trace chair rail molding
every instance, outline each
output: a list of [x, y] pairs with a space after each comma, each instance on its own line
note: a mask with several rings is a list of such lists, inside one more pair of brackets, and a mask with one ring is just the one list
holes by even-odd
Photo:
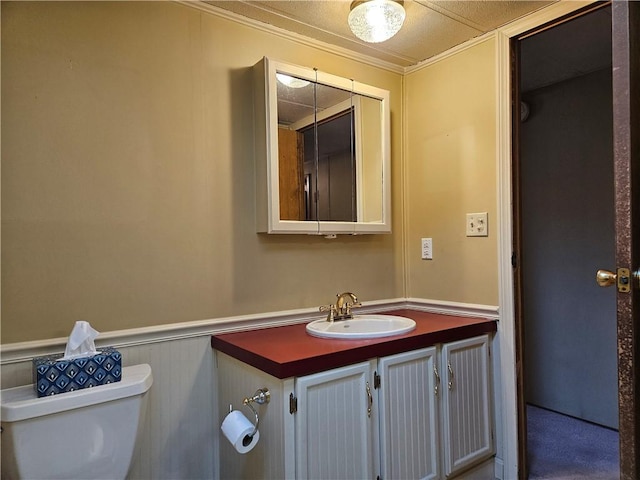
[[[180, 339], [289, 325], [309, 322], [320, 318], [324, 315], [316, 307], [302, 309], [253, 314], [196, 321], [104, 332], [100, 334], [96, 341], [96, 347], [112, 346], [119, 348], [173, 341]], [[411, 298], [396, 298], [367, 301], [358, 311], [364, 313], [382, 313], [388, 311], [407, 308], [441, 314], [498, 319], [497, 307], [491, 306]], [[68, 337], [54, 338], [0, 345], [0, 365], [5, 365], [29, 361], [34, 357], [64, 352]]]

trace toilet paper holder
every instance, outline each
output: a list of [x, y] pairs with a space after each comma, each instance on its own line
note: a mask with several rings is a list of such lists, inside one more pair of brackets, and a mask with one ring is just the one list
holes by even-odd
[[[258, 389], [252, 397], [245, 397], [242, 403], [250, 409], [253, 413], [255, 417], [255, 422], [253, 432], [248, 435], [249, 437], [253, 437], [258, 430], [259, 424], [259, 416], [257, 411], [252, 404], [256, 403], [260, 405], [270, 402], [270, 392], [268, 388], [262, 388]], [[231, 412], [233, 408], [231, 404], [229, 406], [229, 412]]]

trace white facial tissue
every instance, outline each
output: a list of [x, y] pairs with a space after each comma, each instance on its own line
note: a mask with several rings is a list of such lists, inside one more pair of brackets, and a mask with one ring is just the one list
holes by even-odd
[[94, 340], [99, 334], [99, 332], [92, 328], [88, 322], [84, 321], [76, 321], [67, 343], [63, 360], [68, 360], [80, 357], [95, 355], [100, 352], [96, 351]]

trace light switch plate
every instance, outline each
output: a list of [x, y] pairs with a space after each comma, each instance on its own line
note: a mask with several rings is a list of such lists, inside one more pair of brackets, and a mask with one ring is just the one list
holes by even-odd
[[424, 260], [429, 260], [433, 259], [433, 253], [432, 238], [422, 238], [421, 241], [421, 258]]
[[470, 213], [466, 214], [466, 237], [477, 236], [488, 236], [488, 223], [487, 212], [481, 212], [479, 213]]

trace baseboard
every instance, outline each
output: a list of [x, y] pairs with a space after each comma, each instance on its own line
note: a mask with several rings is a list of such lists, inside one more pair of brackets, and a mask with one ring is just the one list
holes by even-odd
[[494, 475], [495, 467], [495, 457], [489, 459], [482, 463], [460, 474], [453, 477], [457, 480], [496, 480], [499, 478]]
[[496, 480], [504, 480], [504, 462], [501, 458], [495, 457], [495, 471], [494, 475]]

